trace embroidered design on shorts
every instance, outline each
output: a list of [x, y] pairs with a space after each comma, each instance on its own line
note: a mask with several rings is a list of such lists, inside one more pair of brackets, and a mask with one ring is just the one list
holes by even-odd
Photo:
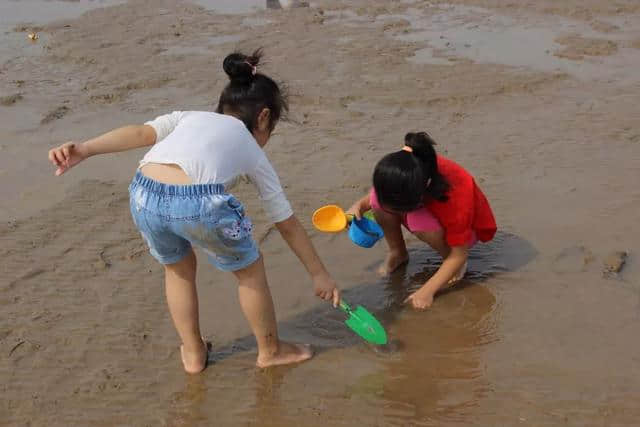
[[241, 240], [251, 234], [253, 228], [251, 220], [248, 218], [243, 218], [240, 222], [234, 221], [230, 226], [223, 228], [222, 232], [226, 238], [233, 240]]

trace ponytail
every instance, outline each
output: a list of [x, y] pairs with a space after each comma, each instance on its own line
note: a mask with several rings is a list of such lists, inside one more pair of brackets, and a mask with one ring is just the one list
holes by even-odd
[[441, 201], [448, 201], [447, 192], [449, 188], [449, 184], [443, 176], [438, 172], [437, 157], [434, 147], [435, 143], [427, 133], [423, 132], [405, 134], [405, 146], [402, 150], [388, 154], [379, 161], [375, 168], [373, 176], [373, 183], [378, 199], [383, 206], [402, 212], [410, 211], [418, 208], [430, 199]]
[[446, 194], [449, 189], [449, 185], [445, 178], [439, 173], [435, 148], [436, 142], [425, 132], [418, 132], [416, 133], [407, 133], [405, 136], [405, 145], [411, 148], [412, 154], [421, 161], [423, 170], [430, 181], [426, 191], [427, 195], [432, 198], [439, 201], [446, 201], [448, 198]]

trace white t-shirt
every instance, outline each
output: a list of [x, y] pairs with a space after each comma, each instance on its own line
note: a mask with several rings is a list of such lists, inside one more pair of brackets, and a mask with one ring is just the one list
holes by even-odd
[[293, 213], [276, 173], [265, 154], [243, 122], [232, 116], [210, 112], [190, 111], [186, 112], [176, 111], [169, 114], [160, 116], [146, 124], [154, 128], [157, 136], [155, 144], [140, 162], [140, 167], [148, 163], [173, 164], [179, 165], [195, 184], [223, 184], [227, 192], [235, 185], [240, 177], [247, 176], [256, 186], [268, 217], [274, 222], [279, 222], [289, 218]]

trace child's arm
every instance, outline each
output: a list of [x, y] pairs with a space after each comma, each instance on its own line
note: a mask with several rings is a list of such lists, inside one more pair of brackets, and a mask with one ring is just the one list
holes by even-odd
[[87, 150], [89, 156], [125, 151], [142, 147], [153, 145], [156, 141], [156, 133], [153, 127], [148, 125], [130, 125], [113, 130], [83, 143]]
[[335, 282], [331, 277], [317, 254], [306, 232], [295, 215], [291, 215], [288, 219], [275, 224], [284, 239], [292, 250], [301, 261], [312, 278], [314, 285], [315, 294], [322, 299], [333, 301], [334, 306], [338, 306], [340, 299], [340, 292]]
[[346, 213], [347, 214], [355, 215], [356, 219], [361, 219], [364, 213], [371, 209], [370, 196], [367, 192], [367, 194], [353, 204]]
[[451, 250], [450, 254], [446, 257], [438, 270], [422, 287], [407, 298], [404, 302], [411, 302], [414, 308], [422, 309], [430, 307], [433, 301], [435, 294], [455, 277], [467, 261], [468, 254], [468, 250], [467, 246], [453, 246]]
[[49, 151], [49, 159], [57, 168], [55, 174], [59, 176], [83, 160], [94, 155], [124, 151], [142, 147], [152, 145], [156, 142], [156, 132], [152, 126], [146, 125], [130, 125], [113, 130], [95, 138], [86, 141], [82, 143], [68, 142], [60, 146]]
[[317, 254], [305, 230], [295, 216], [281, 186], [278, 176], [264, 153], [255, 144], [255, 148], [261, 155], [254, 169], [246, 172], [256, 187], [263, 202], [264, 211], [276, 227], [290, 248], [297, 256], [313, 279], [315, 295], [325, 300], [333, 300], [334, 306], [339, 303], [340, 294], [335, 282], [328, 273]]

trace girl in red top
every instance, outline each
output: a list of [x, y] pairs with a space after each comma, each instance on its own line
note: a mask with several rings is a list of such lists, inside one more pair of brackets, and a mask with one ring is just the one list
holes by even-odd
[[383, 274], [389, 273], [408, 261], [408, 254], [401, 230], [401, 224], [417, 237], [428, 244], [442, 256], [443, 262], [439, 269], [422, 287], [407, 298], [414, 308], [423, 309], [431, 306], [435, 293], [446, 285], [454, 283], [462, 278], [466, 271], [468, 251], [478, 240], [486, 242], [492, 239], [496, 231], [496, 223], [488, 201], [469, 173], [455, 162], [436, 154], [434, 147], [435, 143], [426, 132], [408, 133], [405, 137], [405, 146], [399, 151], [391, 153], [382, 158], [375, 167], [371, 192], [353, 205], [348, 212], [358, 218], [369, 209], [373, 209], [376, 220], [383, 228], [389, 249], [388, 257], [380, 269]]

